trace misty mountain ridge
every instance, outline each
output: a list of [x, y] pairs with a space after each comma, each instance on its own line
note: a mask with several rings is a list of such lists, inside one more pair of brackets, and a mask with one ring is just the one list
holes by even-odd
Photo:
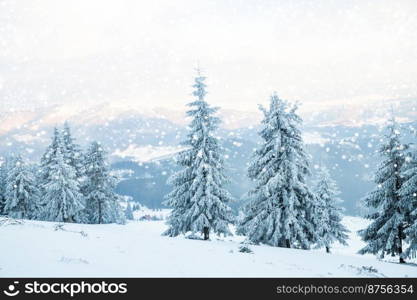
[[[99, 140], [109, 152], [114, 171], [125, 170], [117, 189], [120, 194], [130, 196], [135, 200], [150, 207], [161, 207], [163, 196], [170, 188], [166, 183], [166, 178], [177, 168], [173, 160], [175, 153], [181, 150], [179, 143], [184, 139], [187, 132], [187, 120], [182, 112], [165, 109], [145, 109], [141, 110], [114, 104], [102, 104], [85, 108], [75, 105], [70, 109], [69, 103], [66, 107], [56, 106], [52, 108], [33, 111], [19, 111], [1, 115], [2, 125], [0, 135], [0, 156], [19, 152], [32, 161], [38, 161], [49, 142], [53, 126], [60, 125], [67, 119], [70, 123], [74, 136], [79, 144], [84, 147], [92, 140]], [[382, 126], [385, 122], [388, 110], [387, 105], [394, 107], [393, 103], [386, 103], [374, 109], [370, 106], [351, 114], [353, 107], [348, 105], [337, 110], [330, 110], [320, 113], [306, 113], [305, 108], [301, 107], [302, 114], [306, 115], [303, 130], [303, 135], [311, 161], [313, 171], [320, 165], [326, 165], [339, 184], [347, 213], [358, 214], [358, 202], [373, 186], [372, 175], [379, 160], [375, 153], [379, 145]], [[220, 110], [219, 114], [223, 122], [218, 134], [225, 149], [225, 158], [228, 164], [231, 181], [229, 188], [238, 201], [232, 206], [237, 207], [244, 201], [244, 194], [252, 186], [246, 175], [246, 168], [253, 152], [260, 140], [257, 133], [259, 129], [260, 112], [240, 112], [236, 110]], [[415, 122], [409, 122], [412, 117], [416, 120], [414, 102], [410, 100], [399, 106], [399, 120], [403, 122], [404, 127], [415, 127]], [[356, 122], [354, 117], [348, 122], [342, 121], [350, 115], [370, 121]], [[412, 141], [413, 136], [411, 131], [405, 130], [406, 140]]]

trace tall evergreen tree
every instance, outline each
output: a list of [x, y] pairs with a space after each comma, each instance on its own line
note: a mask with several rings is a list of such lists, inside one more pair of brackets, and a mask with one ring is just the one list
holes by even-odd
[[337, 197], [340, 193], [336, 183], [330, 176], [328, 169], [322, 166], [317, 173], [317, 178], [314, 187], [314, 192], [319, 202], [319, 204], [316, 209], [316, 226], [319, 235], [318, 246], [325, 247], [327, 253], [330, 253], [330, 248], [333, 243], [337, 241], [342, 244], [347, 245], [346, 241], [348, 238], [348, 229], [341, 223], [342, 219], [342, 208], [337, 205], [343, 201]]
[[375, 175], [375, 181], [377, 188], [368, 194], [364, 199], [365, 204], [370, 207], [376, 210], [367, 216], [373, 222], [365, 229], [358, 231], [362, 238], [367, 244], [359, 253], [363, 254], [367, 253], [378, 254], [382, 257], [386, 254], [399, 255], [400, 263], [404, 263], [403, 246], [403, 241], [405, 237], [404, 227], [409, 221], [409, 213], [404, 198], [400, 196], [399, 192], [403, 184], [404, 180], [402, 173], [402, 168], [405, 162], [408, 145], [402, 144], [400, 139], [401, 137], [399, 126], [393, 117], [386, 128], [385, 141], [379, 151], [380, 155], [384, 158]]
[[86, 197], [86, 209], [89, 222], [94, 224], [115, 223], [124, 223], [125, 220], [124, 215], [119, 203], [119, 197], [114, 191], [116, 180], [109, 172], [108, 166], [106, 162], [106, 153], [102, 147], [98, 142], [93, 142], [90, 146], [85, 157], [85, 169], [86, 179], [84, 183], [83, 191]]
[[77, 178], [80, 182], [84, 173], [83, 168], [83, 157], [81, 149], [79, 145], [75, 142], [75, 138], [72, 137], [71, 130], [68, 122], [64, 122], [64, 127], [62, 132], [63, 150], [63, 154], [67, 164], [71, 165], [75, 169]]
[[310, 175], [308, 158], [305, 152], [299, 128], [302, 121], [296, 112], [298, 107], [280, 99], [274, 93], [271, 97], [269, 110], [260, 107], [264, 114], [263, 127], [259, 134], [263, 140], [262, 146], [256, 151], [248, 169], [248, 175], [255, 183], [255, 188], [248, 193], [249, 201], [244, 208], [245, 216], [238, 226], [238, 233], [246, 235], [249, 241], [256, 243], [262, 243], [282, 247], [297, 247], [308, 249], [317, 238], [314, 225], [312, 212], [316, 204], [316, 199], [306, 183], [306, 178]]
[[50, 175], [51, 170], [50, 167], [55, 159], [56, 157], [57, 149], [58, 149], [61, 137], [60, 133], [57, 127], [54, 127], [53, 134], [51, 138], [51, 142], [46, 149], [40, 160], [39, 170], [37, 174], [38, 180], [37, 178], [40, 191], [41, 197], [39, 204], [39, 208], [38, 212], [37, 219], [44, 220], [46, 219], [46, 215], [45, 207], [46, 203], [44, 199], [45, 192], [44, 187], [47, 182], [48, 182]]
[[39, 192], [35, 175], [33, 174], [31, 170], [23, 161], [20, 155], [18, 155], [12, 159], [11, 165], [6, 177], [5, 204], [4, 211], [8, 216], [21, 219], [24, 218], [28, 219], [36, 217], [37, 207], [39, 200]]
[[6, 196], [7, 176], [16, 158], [12, 153], [12, 155], [6, 156], [4, 159], [2, 164], [0, 168], [0, 185], [1, 183], [0, 192], [0, 215], [5, 213], [4, 209], [6, 202]]
[[6, 164], [5, 158], [0, 166], [0, 214], [1, 216], [4, 212], [5, 200], [6, 200], [5, 196], [6, 190], [6, 179], [7, 175]]
[[233, 216], [228, 204], [232, 199], [231, 194], [223, 187], [227, 183], [222, 152], [218, 139], [214, 135], [220, 121], [215, 115], [218, 109], [210, 106], [205, 100], [206, 92], [205, 77], [198, 72], [194, 85], [194, 92], [195, 100], [187, 105], [191, 108], [186, 114], [193, 119], [189, 125], [190, 131], [183, 145], [188, 148], [177, 155], [177, 163], [182, 169], [170, 177], [168, 183], [173, 186], [173, 190], [167, 195], [165, 204], [173, 208], [167, 222], [169, 228], [164, 234], [171, 236], [176, 236], [190, 231], [194, 233], [199, 232], [204, 234], [204, 239], [209, 239], [209, 232], [212, 231], [217, 234], [231, 235], [227, 224], [233, 222]]
[[405, 223], [404, 230], [407, 237], [407, 242], [409, 246], [406, 250], [404, 254], [405, 257], [417, 257], [417, 150], [415, 149], [406, 157], [406, 162], [403, 167], [404, 182], [399, 192], [403, 200], [405, 206], [405, 210], [410, 213], [407, 225]]
[[45, 184], [48, 179], [50, 175], [50, 168], [51, 164], [56, 158], [57, 151], [60, 144], [61, 137], [58, 129], [55, 126], [54, 130], [53, 135], [51, 139], [51, 143], [47, 148], [45, 152], [41, 158], [40, 164], [39, 175], [39, 181], [40, 185], [41, 185]]
[[71, 165], [67, 164], [64, 158], [62, 142], [56, 129], [55, 132], [53, 142], [44, 156], [42, 163], [42, 191], [43, 217], [47, 220], [61, 222], [83, 222], [83, 211], [85, 207], [85, 200], [80, 191], [79, 183], [76, 179], [75, 169]]

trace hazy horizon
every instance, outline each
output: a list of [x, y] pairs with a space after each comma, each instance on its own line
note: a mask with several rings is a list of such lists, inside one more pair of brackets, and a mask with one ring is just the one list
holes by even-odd
[[174, 110], [191, 100], [191, 87], [196, 65], [200, 65], [208, 78], [209, 102], [227, 109], [256, 111], [258, 103], [266, 103], [274, 90], [283, 98], [303, 103], [318, 110], [322, 107], [337, 105], [412, 99], [417, 96], [417, 17], [417, 1], [189, 1], [113, 1], [109, 0], [71, 1], [20, 1], [0, 0], [0, 112], [25, 109], [38, 109], [56, 104], [93, 105], [103, 103], [151, 108], [159, 107]]

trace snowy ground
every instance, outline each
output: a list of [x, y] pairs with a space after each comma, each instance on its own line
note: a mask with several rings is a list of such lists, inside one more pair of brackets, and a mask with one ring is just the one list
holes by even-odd
[[[163, 221], [133, 221], [125, 225], [94, 225], [66, 224], [61, 228], [57, 228], [57, 223], [30, 221], [19, 222], [2, 218], [0, 222], [0, 277], [168, 277], [347, 277], [417, 277], [417, 265], [404, 265], [380, 261], [372, 256], [362, 256], [355, 254], [362, 244], [355, 233], [350, 235], [349, 247], [336, 246], [332, 254], [327, 254], [322, 250], [305, 251], [264, 246], [250, 246], [254, 253], [250, 254], [237, 252], [243, 237], [220, 239], [215, 238], [211, 241], [191, 240], [182, 237], [172, 238], [161, 236], [165, 228]], [[343, 222], [354, 232], [367, 224], [362, 218], [346, 217]]]

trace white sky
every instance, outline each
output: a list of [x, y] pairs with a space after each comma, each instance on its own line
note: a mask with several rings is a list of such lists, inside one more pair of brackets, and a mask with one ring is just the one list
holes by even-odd
[[11, 108], [22, 109], [56, 103], [98, 103], [104, 101], [133, 104], [137, 106], [175, 108], [181, 107], [190, 100], [193, 69], [199, 62], [208, 78], [210, 103], [224, 107], [245, 110], [257, 110], [257, 104], [266, 102], [270, 93], [275, 90], [284, 98], [303, 102], [317, 107], [324, 104], [376, 101], [417, 97], [417, 1], [315, 0], [311, 1], [269, 0], [246, 1], [230, 0], [155, 0], [149, 1], [127, 0], [0, 0], [0, 111]]

